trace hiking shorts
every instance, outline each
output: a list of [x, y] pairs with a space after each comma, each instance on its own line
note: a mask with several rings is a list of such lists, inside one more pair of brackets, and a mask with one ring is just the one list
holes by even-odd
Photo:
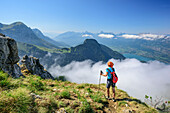
[[115, 83], [111, 82], [113, 81], [108, 79], [107, 81], [106, 88], [110, 88], [111, 85], [114, 89], [115, 86]]

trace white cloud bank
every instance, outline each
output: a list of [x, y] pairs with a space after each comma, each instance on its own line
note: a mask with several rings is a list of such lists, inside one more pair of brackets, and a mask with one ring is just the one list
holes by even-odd
[[120, 37], [123, 37], [129, 39], [139, 39], [152, 40], [158, 39], [165, 38], [165, 35], [161, 35], [151, 34], [141, 34], [135, 35], [125, 34]]
[[[142, 63], [135, 59], [127, 59], [121, 62], [116, 60], [110, 60], [113, 61], [115, 65], [114, 67], [119, 78], [117, 85], [118, 88], [128, 92], [129, 95], [140, 99], [144, 99], [144, 96], [147, 95], [155, 97], [155, 96], [159, 97], [163, 97], [170, 100], [170, 65], [168, 65], [155, 61], [154, 61], [147, 63]], [[64, 67], [56, 66], [52, 66], [49, 70], [53, 76], [64, 75], [65, 75], [68, 80], [72, 82], [81, 83], [91, 83], [98, 84], [99, 82], [99, 75], [101, 69], [104, 73], [106, 68], [107, 68], [107, 64], [103, 64], [102, 62], [98, 62], [92, 65], [93, 62], [89, 60], [85, 60], [87, 61], [79, 62], [73, 62], [69, 64]], [[106, 78], [102, 76], [102, 83], [106, 83]]]
[[113, 38], [115, 36], [111, 34], [99, 34], [98, 37], [105, 38]]

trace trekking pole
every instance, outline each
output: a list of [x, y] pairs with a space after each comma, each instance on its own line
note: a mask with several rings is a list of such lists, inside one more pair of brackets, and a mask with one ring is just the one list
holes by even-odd
[[[100, 88], [101, 76], [100, 74], [99, 83], [99, 87], [98, 92]], [[104, 74], [102, 73], [104, 72], [100, 71], [101, 74]]]

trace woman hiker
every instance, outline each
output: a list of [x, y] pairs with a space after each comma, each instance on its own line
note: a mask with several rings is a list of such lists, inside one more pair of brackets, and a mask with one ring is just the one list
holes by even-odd
[[[112, 86], [113, 96], [112, 100], [115, 102], [116, 101], [115, 98], [115, 87], [117, 80], [114, 84], [112, 78], [112, 72], [114, 75], [115, 71], [113, 67], [113, 64], [114, 66], [113, 62], [108, 61], [110, 62], [107, 63], [109, 68], [106, 69], [106, 74], [104, 74], [100, 73], [100, 75], [107, 77], [107, 86], [106, 84], [107, 92], [107, 97], [105, 98], [110, 99], [110, 94], [109, 96], [110, 90], [109, 92], [110, 86]], [[117, 77], [116, 73], [115, 76]], [[113, 76], [113, 78], [114, 78], [114, 77]]]

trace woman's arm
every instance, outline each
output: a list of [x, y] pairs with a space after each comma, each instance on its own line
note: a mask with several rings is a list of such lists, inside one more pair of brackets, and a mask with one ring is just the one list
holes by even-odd
[[108, 72], [105, 73], [107, 74], [99, 74], [106, 77], [108, 74]]

